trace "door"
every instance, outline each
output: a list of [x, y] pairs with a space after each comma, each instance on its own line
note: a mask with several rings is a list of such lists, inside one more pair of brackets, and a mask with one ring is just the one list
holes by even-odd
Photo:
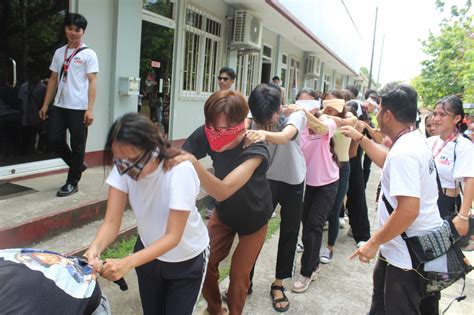
[[[22, 0], [0, 0], [0, 177], [15, 174], [20, 170], [25, 171], [41, 168], [36, 162], [54, 159], [55, 155], [48, 151], [45, 141], [45, 123], [39, 120], [38, 112], [44, 98], [51, 59], [56, 48], [65, 42], [63, 27], [63, 20], [69, 5], [69, 0], [38, 0], [34, 1]], [[48, 168], [55, 163], [47, 162]]]
[[158, 125], [163, 133], [167, 136], [169, 129], [169, 118], [171, 99], [171, 81], [173, 53], [174, 33], [174, 29], [143, 20], [142, 25], [140, 62], [141, 91], [138, 111], [143, 113]]

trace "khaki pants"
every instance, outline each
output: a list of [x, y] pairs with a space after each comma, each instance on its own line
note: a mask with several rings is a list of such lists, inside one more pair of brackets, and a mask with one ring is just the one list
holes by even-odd
[[[229, 310], [231, 315], [241, 314], [244, 307], [250, 282], [249, 275], [252, 268], [259, 254], [264, 242], [267, 228], [267, 223], [257, 231], [251, 234], [245, 235], [239, 235], [239, 241], [232, 257], [230, 272], [230, 281], [229, 288], [227, 293]], [[216, 315], [220, 313], [222, 309], [222, 301], [218, 283], [219, 277], [219, 271], [218, 269], [220, 262], [228, 256], [236, 233], [229, 227], [220, 221], [215, 210], [208, 223], [208, 227], [210, 238], [210, 245], [211, 249], [207, 272], [204, 284], [203, 295], [208, 304], [208, 311], [210, 315]]]

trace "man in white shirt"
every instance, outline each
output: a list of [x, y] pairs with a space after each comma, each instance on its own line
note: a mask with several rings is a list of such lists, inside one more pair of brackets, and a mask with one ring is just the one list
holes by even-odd
[[[78, 183], [85, 168], [84, 159], [87, 134], [87, 127], [93, 123], [93, 110], [96, 94], [96, 79], [98, 70], [98, 62], [96, 53], [85, 45], [82, 40], [88, 21], [80, 14], [71, 13], [66, 15], [64, 22], [67, 45], [63, 46], [56, 50], [50, 66], [51, 74], [48, 84], [45, 98], [39, 116], [43, 121], [49, 116], [47, 135], [49, 145], [64, 161], [69, 167], [66, 184], [61, 187], [57, 193], [59, 197], [68, 196], [78, 191]], [[66, 130], [69, 130], [71, 147], [69, 147], [66, 141]], [[48, 113], [50, 102], [55, 92], [54, 105]]]
[[[382, 94], [377, 119], [380, 130], [392, 140], [390, 152], [386, 151], [351, 127], [341, 127], [344, 134], [359, 142], [374, 163], [383, 168], [381, 183], [383, 195], [393, 210], [389, 212], [384, 201], [379, 201], [378, 216], [379, 230], [362, 246], [350, 258], [358, 257], [361, 262], [367, 263], [376, 258], [376, 263], [373, 276], [374, 287], [370, 314], [418, 314], [423, 291], [421, 277], [413, 265], [406, 243], [400, 235], [404, 232], [410, 237], [426, 234], [437, 229], [442, 223], [437, 204], [438, 196], [434, 163], [431, 152], [422, 135], [414, 130], [417, 111], [417, 92], [408, 85], [392, 85]], [[380, 254], [376, 256], [380, 248]]]

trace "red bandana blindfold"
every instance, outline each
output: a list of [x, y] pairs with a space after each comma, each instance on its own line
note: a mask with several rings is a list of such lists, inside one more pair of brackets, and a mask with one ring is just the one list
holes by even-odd
[[229, 128], [225, 128], [216, 129], [210, 126], [205, 125], [205, 133], [207, 138], [210, 145], [211, 150], [215, 151], [219, 151], [223, 147], [228, 144], [235, 140], [239, 135], [245, 128], [245, 121], [239, 124]]

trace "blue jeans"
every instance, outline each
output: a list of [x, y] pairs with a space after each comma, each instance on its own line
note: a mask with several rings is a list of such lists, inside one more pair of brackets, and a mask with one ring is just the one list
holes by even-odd
[[342, 162], [339, 171], [339, 179], [337, 191], [333, 208], [328, 215], [329, 228], [328, 226], [328, 246], [334, 246], [338, 236], [339, 228], [339, 213], [348, 189], [350, 170], [350, 166], [349, 162]]

